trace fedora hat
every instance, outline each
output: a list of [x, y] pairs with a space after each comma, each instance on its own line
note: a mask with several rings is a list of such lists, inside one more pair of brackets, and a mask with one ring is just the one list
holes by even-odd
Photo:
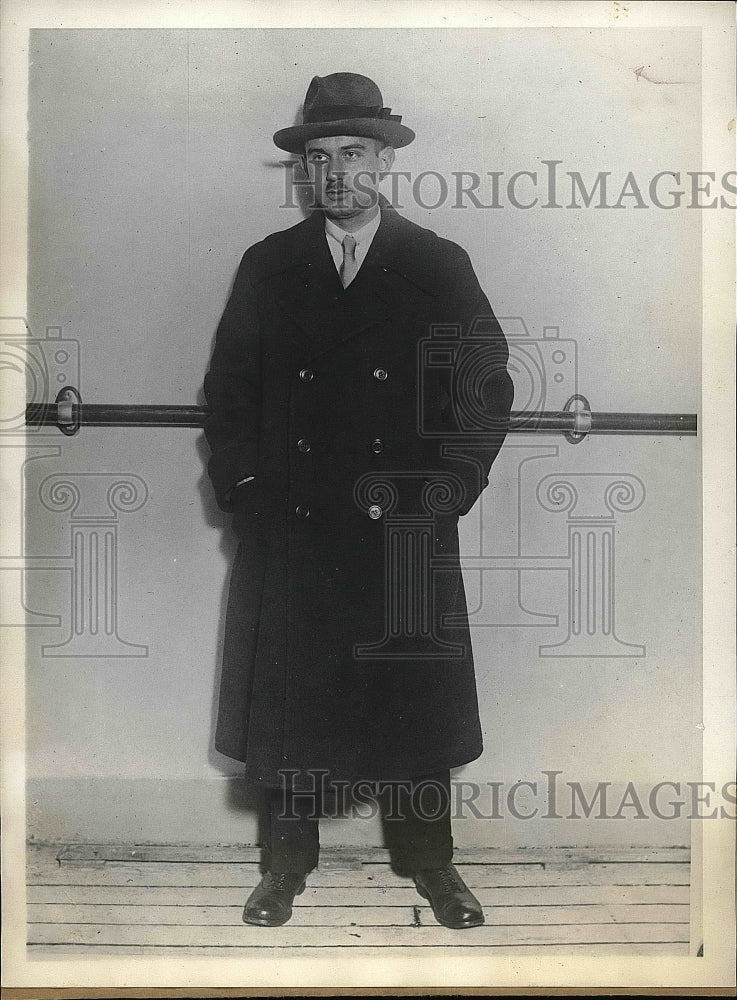
[[390, 108], [383, 107], [383, 97], [377, 85], [367, 77], [352, 73], [335, 73], [324, 77], [314, 76], [310, 84], [304, 102], [302, 124], [281, 129], [274, 134], [273, 140], [279, 148], [292, 153], [303, 153], [305, 144], [310, 139], [327, 136], [344, 135], [374, 138], [396, 148], [408, 145], [415, 137], [415, 132], [401, 124], [401, 115], [392, 115]]

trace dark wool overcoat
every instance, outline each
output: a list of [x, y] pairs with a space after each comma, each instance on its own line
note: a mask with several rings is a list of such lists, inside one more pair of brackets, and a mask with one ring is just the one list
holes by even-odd
[[[265, 785], [280, 785], [284, 777], [318, 771], [338, 780], [401, 780], [461, 765], [480, 756], [482, 742], [466, 604], [458, 550], [458, 520], [478, 499], [505, 435], [513, 393], [505, 339], [463, 248], [406, 220], [382, 200], [380, 225], [356, 279], [344, 290], [326, 242], [323, 217], [318, 212], [292, 228], [269, 236], [245, 252], [221, 321], [204, 387], [209, 410], [204, 429], [212, 451], [208, 469], [221, 508], [235, 512], [233, 524], [240, 543], [231, 572], [215, 747], [245, 764], [247, 777]], [[256, 478], [233, 489], [247, 475]]]

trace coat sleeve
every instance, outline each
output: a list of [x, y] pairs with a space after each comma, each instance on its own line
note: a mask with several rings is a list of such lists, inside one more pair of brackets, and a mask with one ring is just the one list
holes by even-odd
[[449, 435], [446, 442], [441, 441], [441, 454], [445, 467], [455, 472], [464, 483], [464, 494], [458, 513], [463, 516], [469, 511], [488, 484], [490, 470], [507, 435], [514, 393], [514, 386], [507, 367], [509, 354], [506, 338], [488, 300], [479, 283], [468, 255], [462, 248], [454, 246], [454, 254], [449, 267], [449, 317], [457, 331], [458, 341], [441, 387], [442, 400], [441, 427]]
[[204, 424], [204, 432], [211, 450], [208, 471], [219, 506], [226, 511], [232, 510], [231, 491], [237, 482], [255, 474], [258, 460], [258, 443], [261, 402], [261, 357], [259, 317], [255, 291], [252, 280], [250, 250], [242, 258], [229, 299], [217, 329], [214, 348], [209, 367], [204, 379], [204, 393], [209, 411]]

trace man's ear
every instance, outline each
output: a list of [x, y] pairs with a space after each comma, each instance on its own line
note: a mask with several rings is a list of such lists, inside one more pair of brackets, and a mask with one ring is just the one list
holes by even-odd
[[306, 153], [304, 152], [298, 155], [300, 165], [305, 175], [307, 175], [307, 162]]
[[381, 171], [386, 172], [390, 171], [395, 159], [395, 152], [394, 148], [390, 146], [386, 146], [379, 152], [378, 157]]

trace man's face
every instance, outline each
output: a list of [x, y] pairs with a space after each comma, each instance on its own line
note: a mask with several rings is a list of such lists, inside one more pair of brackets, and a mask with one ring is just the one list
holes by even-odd
[[331, 136], [309, 140], [306, 145], [303, 165], [315, 193], [315, 201], [328, 217], [336, 219], [347, 219], [360, 214], [377, 204], [380, 174], [390, 169], [394, 159], [394, 150], [371, 138], [348, 136]]

